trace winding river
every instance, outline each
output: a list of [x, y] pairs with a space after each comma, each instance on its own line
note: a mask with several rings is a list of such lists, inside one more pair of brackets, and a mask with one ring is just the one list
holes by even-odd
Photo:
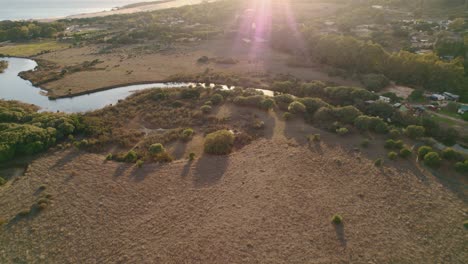
[[45, 95], [47, 92], [38, 87], [33, 86], [30, 82], [19, 77], [18, 74], [23, 71], [27, 71], [35, 69], [38, 64], [34, 61], [29, 59], [15, 58], [0, 58], [2, 60], [8, 61], [9, 65], [5, 72], [0, 74], [0, 99], [11, 100], [15, 100], [39, 106], [42, 111], [56, 112], [57, 111], [71, 113], [91, 111], [103, 108], [108, 105], [117, 103], [120, 100], [124, 99], [136, 91], [152, 88], [163, 88], [187, 86], [187, 83], [171, 84], [158, 83], [148, 84], [123, 86], [121, 87], [74, 97], [51, 100]]

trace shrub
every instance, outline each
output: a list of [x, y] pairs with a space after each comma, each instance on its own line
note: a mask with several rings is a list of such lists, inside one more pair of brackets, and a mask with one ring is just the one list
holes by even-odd
[[438, 153], [434, 152], [428, 152], [424, 157], [424, 164], [427, 166], [435, 168], [439, 167], [441, 163], [441, 159]]
[[419, 159], [423, 159], [425, 155], [432, 151], [432, 147], [426, 146], [421, 146], [418, 150], [418, 155]]
[[405, 129], [405, 133], [409, 138], [416, 139], [424, 136], [425, 132], [425, 128], [421, 126], [411, 125], [410, 125]]
[[106, 157], [106, 161], [107, 159], [109, 161], [113, 159], [113, 154], [109, 153]]
[[452, 161], [462, 161], [464, 158], [463, 154], [454, 150], [455, 149], [449, 148], [447, 148], [443, 150], [441, 155], [444, 159]]
[[200, 110], [204, 113], [206, 114], [211, 112], [212, 111], [212, 107], [209, 105], [204, 105], [200, 107]]
[[398, 156], [398, 154], [397, 153], [392, 151], [393, 152], [389, 152], [388, 155], [387, 155], [390, 160], [395, 160]]
[[294, 116], [293, 114], [289, 112], [285, 112], [283, 115], [283, 118], [286, 120], [291, 120]]
[[198, 99], [200, 97], [200, 93], [199, 89], [195, 88], [186, 88], [181, 90], [180, 95], [182, 99]]
[[6, 184], [6, 180], [2, 177], [0, 177], [0, 186], [2, 186]]
[[337, 134], [341, 136], [347, 135], [349, 132], [350, 131], [346, 128], [338, 128], [336, 131]]
[[288, 111], [293, 114], [302, 114], [306, 112], [306, 108], [305, 105], [297, 101], [293, 102], [288, 106]]
[[191, 152], [189, 155], [189, 160], [192, 161], [195, 159], [196, 155], [195, 153]]
[[364, 139], [360, 144], [360, 146], [365, 148], [369, 147], [370, 143], [370, 140], [368, 139]]
[[138, 160], [136, 163], [136, 167], [141, 168], [143, 166], [144, 162], [143, 160]]
[[404, 145], [403, 141], [399, 140], [395, 141], [395, 140], [390, 139], [385, 142], [384, 147], [388, 149], [398, 149], [398, 150], [404, 147]]
[[161, 162], [166, 163], [171, 162], [173, 161], [173, 157], [168, 153], [166, 152], [163, 152], [159, 153], [154, 156], [154, 160], [157, 162]]
[[280, 95], [276, 95], [274, 98], [274, 100], [278, 106], [281, 110], [287, 110], [289, 105], [294, 101], [294, 97], [292, 95], [286, 94], [282, 94]]
[[275, 105], [275, 104], [274, 100], [270, 98], [267, 98], [262, 101], [261, 101], [260, 105], [262, 109], [267, 110], [268, 110], [272, 109]]
[[224, 100], [224, 97], [220, 94], [215, 94], [211, 96], [210, 101], [211, 101], [213, 105], [217, 105], [221, 104]]
[[234, 143], [235, 137], [233, 133], [227, 130], [219, 130], [206, 136], [204, 146], [204, 151], [209, 154], [221, 155], [228, 154], [232, 151], [232, 148]]
[[464, 228], [467, 229], [468, 229], [468, 220], [465, 220], [463, 224]]
[[149, 152], [154, 155], [155, 154], [157, 154], [165, 152], [165, 149], [163, 145], [159, 143], [155, 143], [157, 144], [152, 144], [149, 148]]
[[128, 151], [124, 158], [125, 162], [134, 163], [138, 158], [138, 156], [136, 152], [132, 150]]
[[383, 164], [383, 159], [377, 159], [376, 161], [375, 159], [374, 165], [377, 167], [381, 167]]
[[412, 153], [411, 150], [405, 147], [401, 149], [399, 153], [400, 157], [405, 158], [407, 158], [412, 155], [410, 154]]
[[395, 140], [399, 138], [401, 135], [400, 131], [397, 129], [391, 129], [389, 132], [389, 136], [390, 138]]
[[338, 225], [342, 224], [343, 220], [343, 217], [337, 214], [336, 214], [332, 216], [331, 222], [336, 225]]
[[366, 89], [377, 92], [381, 90], [389, 85], [390, 81], [387, 77], [382, 74], [368, 74], [361, 76], [361, 81]]
[[330, 105], [329, 104], [318, 98], [314, 98], [306, 97], [308, 98], [304, 98], [298, 99], [299, 102], [303, 104], [306, 108], [307, 115], [308, 114], [312, 116], [316, 111], [322, 107], [326, 107]]
[[313, 134], [315, 135], [311, 135], [308, 137], [308, 141], [311, 142], [320, 142], [321, 140], [321, 135], [319, 134]]
[[463, 161], [465, 162], [457, 162], [455, 165], [455, 170], [460, 173], [463, 174], [468, 174], [468, 160]]
[[194, 130], [190, 128], [186, 128], [188, 129], [183, 130], [181, 134], [181, 138], [184, 140], [188, 140], [193, 136], [194, 132]]

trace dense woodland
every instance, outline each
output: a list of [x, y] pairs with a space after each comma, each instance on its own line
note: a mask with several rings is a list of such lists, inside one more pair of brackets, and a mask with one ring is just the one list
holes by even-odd
[[60, 23], [46, 23], [23, 21], [0, 21], [0, 42], [5, 41], [24, 41], [31, 40], [39, 38], [51, 38], [56, 36], [58, 32], [62, 32], [65, 28], [64, 24]]

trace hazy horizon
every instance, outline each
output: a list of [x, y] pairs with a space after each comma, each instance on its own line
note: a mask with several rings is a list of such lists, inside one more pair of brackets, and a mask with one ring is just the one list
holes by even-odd
[[146, 2], [149, 0], [67, 0], [43, 0], [39, 1], [35, 0], [0, 0], [0, 21], [5, 20], [16, 20], [39, 19], [63, 17], [76, 14], [98, 12], [134, 3], [142, 2]]

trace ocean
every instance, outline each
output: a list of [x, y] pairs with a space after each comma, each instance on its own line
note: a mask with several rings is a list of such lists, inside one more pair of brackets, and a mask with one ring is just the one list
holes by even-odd
[[58, 18], [76, 14], [100, 12], [106, 10], [110, 10], [115, 7], [119, 7], [130, 4], [135, 3], [149, 1], [147, 0], [0, 0], [0, 20], [22, 20], [33, 19]]

